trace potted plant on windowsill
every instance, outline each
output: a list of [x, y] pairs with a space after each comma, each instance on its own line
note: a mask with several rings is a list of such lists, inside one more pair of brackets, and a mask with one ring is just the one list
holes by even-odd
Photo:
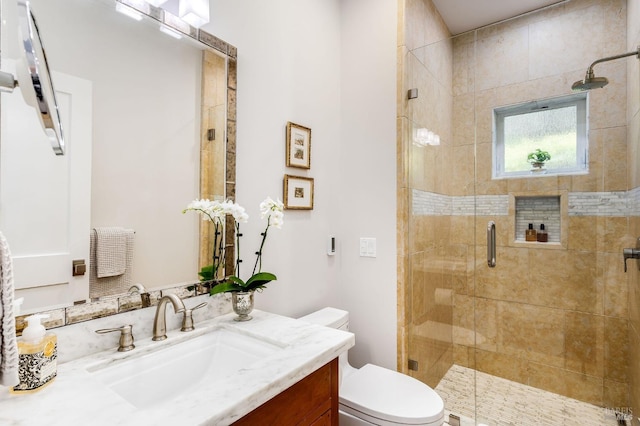
[[536, 172], [543, 171], [545, 163], [551, 159], [549, 152], [540, 149], [536, 149], [536, 150], [528, 154], [527, 161], [533, 166], [532, 171]]

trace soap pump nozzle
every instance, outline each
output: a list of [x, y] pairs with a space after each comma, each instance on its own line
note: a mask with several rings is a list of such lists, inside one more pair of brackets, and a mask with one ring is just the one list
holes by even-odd
[[41, 319], [50, 317], [48, 314], [36, 314], [25, 318], [28, 324], [22, 333], [23, 340], [28, 343], [37, 343], [41, 341], [44, 337], [46, 333], [46, 328], [41, 324]]

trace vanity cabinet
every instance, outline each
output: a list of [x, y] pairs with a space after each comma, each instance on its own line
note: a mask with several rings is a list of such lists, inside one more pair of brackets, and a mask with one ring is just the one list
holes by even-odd
[[240, 426], [266, 426], [270, 425], [285, 426], [293, 425], [308, 426], [338, 426], [338, 379], [338, 359], [336, 358], [265, 403], [233, 424]]

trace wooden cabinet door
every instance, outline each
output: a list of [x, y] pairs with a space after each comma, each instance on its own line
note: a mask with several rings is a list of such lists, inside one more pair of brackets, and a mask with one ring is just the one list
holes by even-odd
[[330, 362], [262, 405], [236, 422], [235, 426], [306, 426], [338, 426], [338, 358]]

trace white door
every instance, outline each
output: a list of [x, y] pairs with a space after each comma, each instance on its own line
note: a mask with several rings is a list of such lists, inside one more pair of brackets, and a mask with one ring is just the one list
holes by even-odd
[[[19, 89], [10, 94], [1, 94], [0, 128], [0, 229], [8, 241], [12, 253], [16, 297], [25, 296], [24, 311], [44, 307], [68, 305], [74, 301], [87, 299], [89, 290], [88, 270], [89, 255], [92, 118], [92, 87], [90, 81], [53, 71], [52, 76], [63, 127], [66, 149], [65, 156], [55, 156], [38, 120], [35, 110], [24, 102]], [[73, 276], [72, 260], [84, 259], [88, 269], [85, 275]], [[3, 69], [8, 71], [12, 64], [3, 61]]]

